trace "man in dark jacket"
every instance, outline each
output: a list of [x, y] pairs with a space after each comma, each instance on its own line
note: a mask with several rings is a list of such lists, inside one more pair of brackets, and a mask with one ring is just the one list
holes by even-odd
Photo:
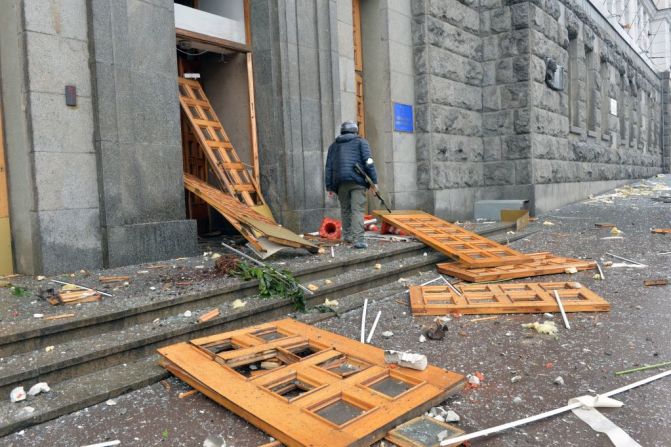
[[377, 184], [377, 176], [368, 141], [358, 135], [358, 125], [352, 121], [346, 121], [341, 125], [340, 136], [329, 146], [325, 170], [325, 180], [326, 188], [330, 195], [337, 194], [340, 202], [343, 233], [343, 238], [348, 242], [354, 243], [354, 248], [361, 249], [367, 248], [364, 237], [364, 210], [366, 202], [365, 192], [368, 186], [364, 178], [355, 172], [354, 167], [358, 163], [374, 183]]

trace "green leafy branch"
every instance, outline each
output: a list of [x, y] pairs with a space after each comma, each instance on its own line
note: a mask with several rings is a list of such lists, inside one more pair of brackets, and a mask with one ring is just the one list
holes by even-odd
[[260, 296], [266, 298], [276, 296], [280, 296], [291, 299], [296, 309], [300, 311], [305, 311], [306, 304], [303, 290], [299, 286], [299, 284], [292, 274], [292, 273], [286, 270], [279, 271], [269, 266], [253, 266], [245, 262], [240, 262], [233, 274], [247, 281], [255, 279], [259, 282], [258, 290]]

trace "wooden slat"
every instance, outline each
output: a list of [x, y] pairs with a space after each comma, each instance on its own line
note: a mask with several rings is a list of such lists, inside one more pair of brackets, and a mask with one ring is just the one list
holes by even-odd
[[[252, 154], [253, 177], [256, 184], [260, 184], [260, 169], [259, 164], [258, 141], [256, 116], [255, 101], [254, 86], [252, 53], [247, 53], [247, 67], [248, 89], [248, 94], [250, 118], [250, 137]], [[245, 0], [246, 9], [248, 7], [249, 0]]]
[[458, 260], [464, 265], [470, 267], [491, 267], [503, 265], [513, 265], [532, 261], [530, 257], [517, 251], [424, 212], [412, 211], [396, 211], [389, 213], [385, 211], [379, 210], [372, 212], [386, 222], [413, 235], [426, 244], [447, 255]]
[[[266, 203], [257, 186], [242, 163], [230, 140], [198, 81], [178, 77], [181, 106], [201, 147], [206, 155], [209, 163], [224, 188], [234, 197], [249, 206], [254, 206]], [[232, 167], [227, 169], [226, 165]]]
[[5, 275], [13, 273], [13, 263], [10, 222], [9, 215], [9, 198], [7, 184], [7, 176], [5, 159], [3, 127], [2, 104], [2, 99], [0, 96], [0, 275]]
[[[293, 320], [287, 319], [246, 328], [159, 349], [164, 367], [196, 389], [267, 433], [286, 446], [367, 446], [384, 437], [389, 429], [423, 412], [442, 401], [464, 383], [464, 376], [432, 366], [423, 371], [419, 371], [398, 367], [392, 368], [385, 364], [383, 350]], [[199, 346], [220, 340], [243, 339], [255, 346], [252, 351], [272, 354], [281, 339], [267, 341], [255, 335], [262, 331], [278, 332], [287, 339], [302, 337], [321, 350], [310, 355], [287, 357], [287, 362], [278, 368], [263, 371], [251, 370], [248, 378], [204, 352]], [[362, 413], [339, 426], [317, 414], [323, 407], [340, 399], [360, 409]], [[406, 384], [407, 390], [395, 396], [388, 396], [370, 387], [388, 376]], [[290, 386], [295, 380], [313, 387], [301, 396], [288, 399], [271, 390], [285, 383]], [[344, 377], [324, 367], [324, 361], [332, 364], [344, 354], [351, 365], [359, 365]], [[246, 357], [252, 348], [240, 349], [240, 357], [236, 358], [236, 350], [225, 352], [228, 362], [241, 366], [250, 361], [257, 361], [260, 357]]]
[[436, 265], [439, 272], [471, 282], [482, 282], [538, 276], [564, 273], [567, 268], [573, 267], [580, 271], [597, 268], [595, 261], [589, 261], [555, 256], [547, 252], [528, 254], [533, 261], [521, 264], [479, 268], [470, 268], [462, 263], [458, 262], [440, 263]]
[[592, 291], [574, 282], [557, 282], [553, 283], [530, 283], [508, 284], [478, 285], [459, 285], [455, 286], [463, 295], [456, 295], [448, 286], [410, 286], [410, 304], [413, 315], [445, 315], [450, 313], [471, 314], [530, 313], [558, 312], [559, 309], [552, 291], [557, 289], [566, 312], [594, 312], [610, 310], [610, 304]]

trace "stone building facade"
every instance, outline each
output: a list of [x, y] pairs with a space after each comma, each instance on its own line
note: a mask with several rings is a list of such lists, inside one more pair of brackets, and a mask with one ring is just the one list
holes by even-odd
[[[323, 185], [324, 157], [341, 121], [362, 115], [378, 168], [381, 189], [395, 209], [421, 209], [454, 220], [472, 216], [474, 202], [481, 199], [528, 199], [537, 214], [623, 183], [670, 170], [671, 104], [669, 70], [671, 62], [671, 9], [664, 1], [474, 0], [248, 0], [261, 188], [277, 220], [296, 231], [315, 230], [324, 215], [337, 215], [337, 203], [327, 197]], [[157, 260], [196, 252], [196, 224], [186, 218], [182, 177], [182, 149], [176, 77], [175, 4], [174, 0], [4, 0], [0, 12], [0, 85], [14, 268], [22, 273], [50, 273]], [[564, 67], [564, 89], [553, 89], [546, 81], [549, 63]], [[77, 106], [65, 106], [64, 86], [77, 87]]]

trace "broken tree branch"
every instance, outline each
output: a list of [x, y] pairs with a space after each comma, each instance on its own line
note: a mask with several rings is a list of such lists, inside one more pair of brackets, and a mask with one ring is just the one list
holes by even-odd
[[[272, 267], [262, 262], [257, 260], [246, 254], [230, 246], [223, 242], [221, 242], [221, 245], [233, 252], [256, 264], [256, 265], [267, 268], [272, 270], [280, 276], [288, 284], [293, 286], [294, 282], [290, 281], [286, 276]], [[315, 293], [306, 287], [301, 284], [297, 281], [294, 283], [305, 292], [309, 293], [311, 296]]]

